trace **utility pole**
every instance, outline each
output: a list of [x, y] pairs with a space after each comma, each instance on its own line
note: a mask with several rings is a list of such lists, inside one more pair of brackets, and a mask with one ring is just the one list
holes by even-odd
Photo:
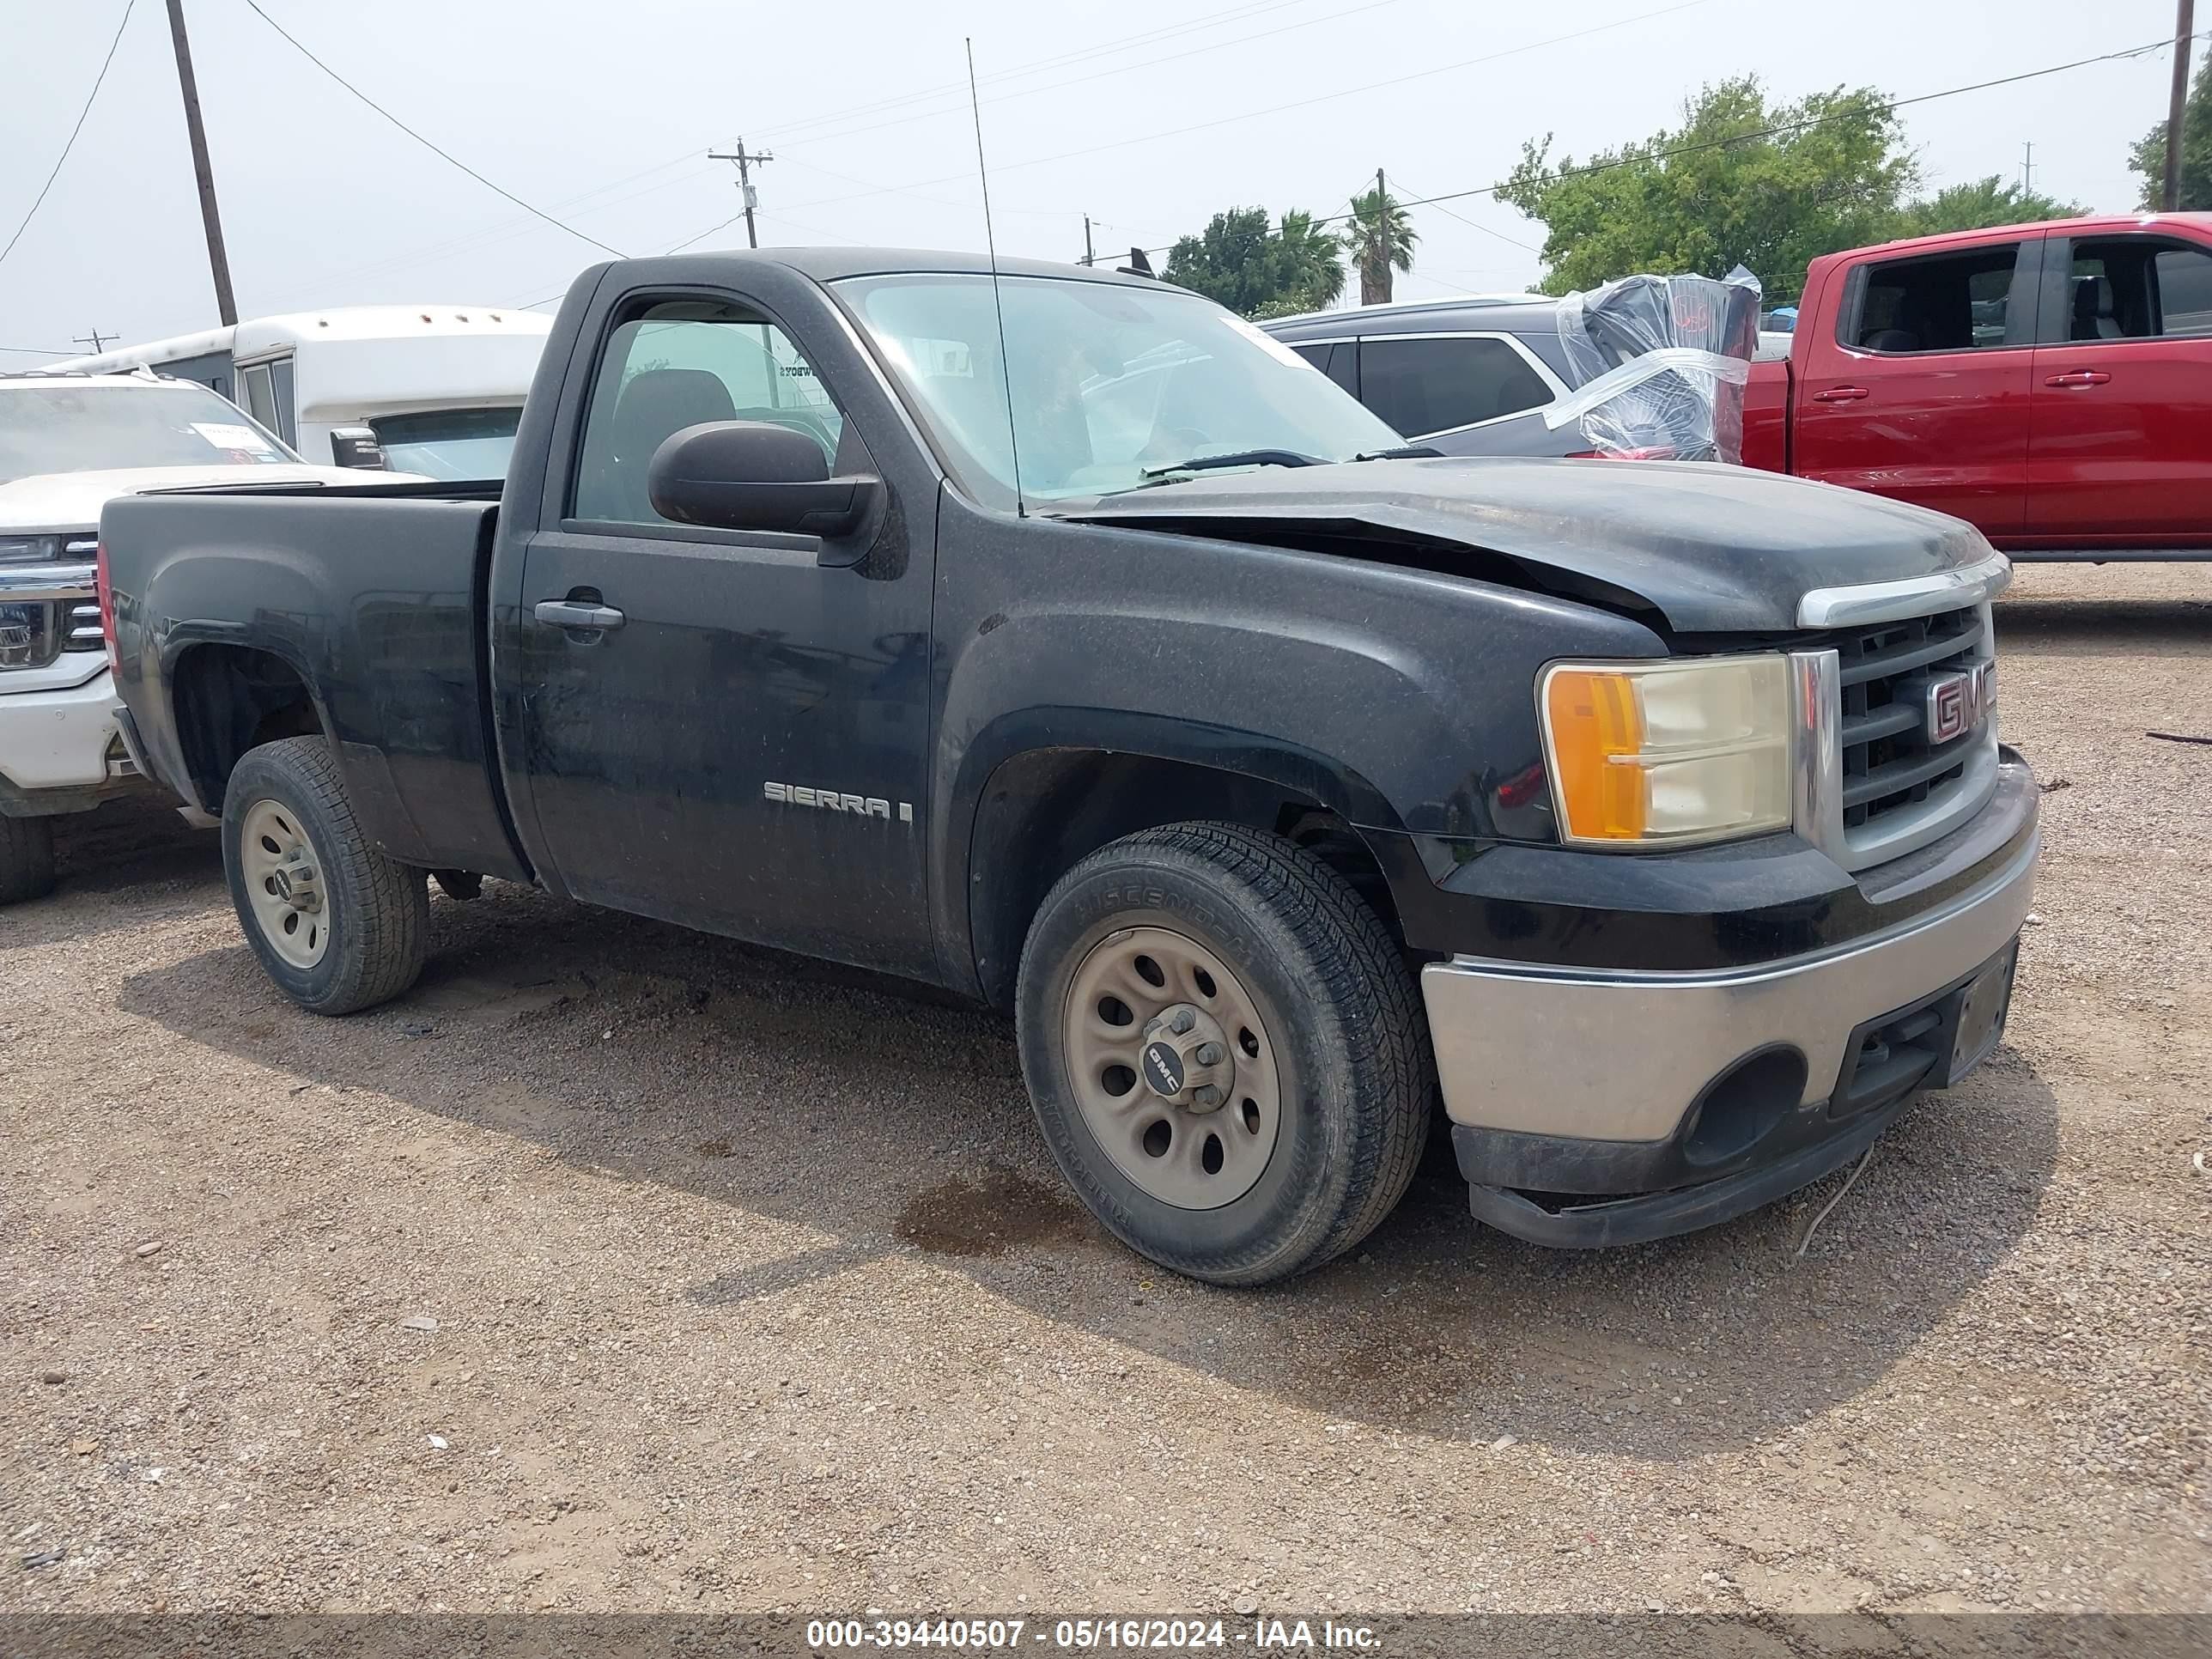
[[2193, 23], [2193, 0], [2179, 0], [2161, 203], [2164, 211], [2172, 212], [2179, 210], [2184, 118], [2188, 90], [2189, 64]]
[[1384, 170], [1378, 165], [1376, 178], [1376, 232], [1378, 281], [1377, 287], [1386, 304], [1390, 300], [1392, 285], [1389, 240], [1389, 228]]
[[105, 340], [120, 337], [117, 335], [106, 335], [94, 328], [87, 336], [73, 337], [73, 343], [89, 344], [92, 355], [98, 355], [103, 350]]
[[1092, 266], [1095, 258], [1092, 244], [1092, 220], [1086, 213], [1084, 216], [1085, 252], [1081, 263], [1086, 267]]
[[238, 319], [182, 8], [182, 0], [166, 0], [213, 281], [221, 322], [227, 326], [234, 325]]
[[774, 160], [772, 153], [767, 151], [748, 152], [741, 137], [734, 153], [709, 152], [709, 159], [732, 160], [738, 167], [749, 247], [758, 247], [754, 218], [757, 204], [757, 193], [750, 180], [750, 169], [752, 165], [767, 163]]
[[2033, 146], [2033, 141], [2025, 141], [2023, 146], [2023, 163], [2021, 179], [2021, 191], [2024, 196], [2031, 192], [2033, 167], [2032, 155]]

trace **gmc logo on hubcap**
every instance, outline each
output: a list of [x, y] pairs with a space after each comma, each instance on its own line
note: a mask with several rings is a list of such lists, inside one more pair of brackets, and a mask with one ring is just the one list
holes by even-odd
[[1925, 721], [1930, 744], [1941, 745], [1963, 737], [1979, 725], [1994, 702], [1994, 662], [1984, 661], [1967, 670], [1933, 675], [1926, 686]]

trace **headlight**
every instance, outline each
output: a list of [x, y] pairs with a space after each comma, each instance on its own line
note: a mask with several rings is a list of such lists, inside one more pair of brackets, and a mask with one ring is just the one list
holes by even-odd
[[1569, 843], [1616, 846], [1693, 843], [1785, 828], [1791, 822], [1791, 698], [1786, 660], [1778, 653], [1641, 663], [1559, 663], [1548, 667], [1539, 684], [1539, 704], [1562, 839]]
[[64, 560], [91, 560], [94, 556], [98, 541], [94, 532], [79, 533], [29, 536], [0, 535], [0, 564], [17, 564]]

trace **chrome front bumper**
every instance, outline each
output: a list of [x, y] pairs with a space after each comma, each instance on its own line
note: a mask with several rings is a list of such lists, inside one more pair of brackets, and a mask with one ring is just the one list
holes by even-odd
[[1541, 1136], [1622, 1142], [1662, 1142], [1674, 1134], [1705, 1090], [1735, 1066], [1765, 1050], [1802, 1056], [1804, 1106], [1826, 1102], [1835, 1089], [1858, 1029], [1962, 978], [1997, 956], [2021, 930], [2031, 907], [2038, 840], [2033, 834], [2001, 869], [1971, 890], [1894, 927], [1833, 949], [1739, 969], [1694, 972], [1591, 971], [1462, 957], [1424, 968], [1421, 983], [1448, 1115], [1456, 1125]]

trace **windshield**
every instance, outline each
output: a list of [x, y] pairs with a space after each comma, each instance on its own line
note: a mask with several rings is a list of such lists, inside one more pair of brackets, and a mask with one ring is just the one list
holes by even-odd
[[205, 388], [190, 383], [85, 384], [58, 380], [51, 383], [22, 381], [0, 386], [0, 483], [39, 475], [125, 469], [295, 464], [298, 459], [241, 410]]
[[371, 421], [387, 468], [444, 480], [504, 480], [521, 412], [519, 408], [455, 410], [380, 417]]
[[[1076, 280], [1007, 276], [1000, 284], [1015, 405], [1021, 494], [1031, 501], [1107, 495], [1191, 476], [1167, 470], [1188, 461], [1262, 450], [1334, 462], [1402, 444], [1401, 435], [1285, 347], [1206, 299], [1176, 291]], [[836, 285], [895, 370], [916, 410], [973, 495], [1005, 506], [1013, 502], [1006, 394], [991, 279], [987, 275], [922, 273], [845, 279]]]

